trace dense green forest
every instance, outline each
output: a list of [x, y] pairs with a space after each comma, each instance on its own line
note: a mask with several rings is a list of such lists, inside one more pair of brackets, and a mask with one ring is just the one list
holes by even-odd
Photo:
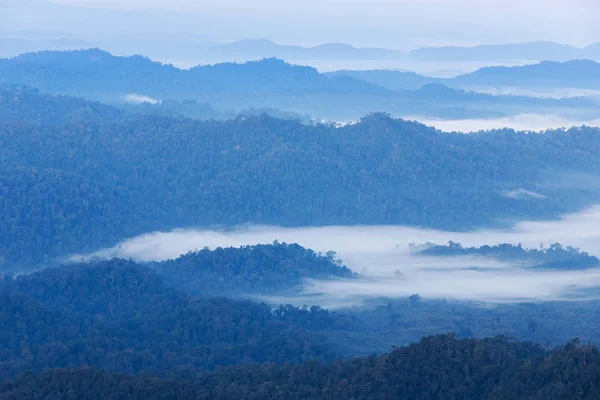
[[[331, 256], [321, 257], [296, 245], [273, 245], [203, 251], [163, 264], [144, 266], [128, 261], [114, 260], [52, 268], [25, 275], [6, 274], [0, 278], [0, 375], [11, 376], [26, 370], [45, 370], [51, 368], [76, 368], [84, 365], [117, 372], [134, 373], [177, 374], [186, 369], [211, 370], [219, 366], [253, 362], [297, 363], [307, 359], [328, 360], [343, 357], [362, 356], [389, 350], [394, 345], [408, 345], [423, 337], [441, 332], [455, 332], [461, 337], [486, 337], [505, 334], [542, 344], [558, 344], [578, 336], [586, 342], [600, 343], [597, 327], [600, 320], [600, 309], [596, 301], [540, 303], [488, 306], [467, 302], [422, 299], [417, 296], [332, 312], [315, 305], [308, 307], [273, 304], [260, 304], [244, 298], [244, 290], [253, 297], [260, 293], [283, 293], [298, 282], [298, 273], [304, 278], [351, 279], [351, 272], [335, 263]], [[227, 286], [215, 271], [219, 269], [232, 284]], [[236, 286], [244, 279], [251, 280], [252, 284]], [[168, 271], [166, 266], [173, 266], [177, 271]], [[211, 258], [220, 262], [211, 265]], [[181, 272], [183, 279], [175, 278]]]
[[376, 332], [375, 337], [390, 345], [400, 345], [412, 343], [423, 337], [442, 332], [455, 332], [459, 337], [472, 338], [481, 338], [505, 335], [545, 345], [549, 343], [556, 345], [570, 340], [575, 337], [580, 337], [582, 341], [599, 344], [600, 336], [596, 328], [600, 322], [599, 300], [575, 301], [534, 302], [510, 304], [489, 304], [477, 302], [425, 299], [418, 296], [377, 302], [372, 306], [357, 310], [356, 314], [362, 325], [368, 327], [369, 332]]
[[283, 119], [295, 119], [309, 124], [312, 120], [310, 116], [296, 113], [282, 111], [276, 108], [244, 109], [238, 112], [231, 110], [220, 111], [213, 108], [208, 104], [190, 100], [179, 101], [175, 100], [168, 100], [153, 104], [144, 101], [139, 104], [127, 104], [120, 108], [92, 101], [87, 101], [82, 98], [66, 96], [55, 96], [41, 93], [36, 89], [20, 85], [0, 86], [0, 113], [5, 121], [27, 121], [33, 123], [58, 125], [56, 124], [74, 123], [94, 120], [113, 121], [121, 121], [141, 115], [149, 114], [166, 116], [191, 118], [201, 120], [209, 120], [213, 119], [222, 120], [231, 119], [241, 115], [245, 116], [268, 115]]
[[[395, 119], [383, 114], [370, 114], [358, 123], [339, 128], [326, 124], [305, 125], [298, 121], [259, 115], [223, 121], [201, 121], [149, 114], [119, 118], [119, 111], [101, 105], [65, 97], [53, 97], [12, 87], [15, 96], [3, 95], [3, 119], [0, 123], [0, 255], [6, 265], [34, 266], [69, 254], [90, 252], [136, 234], [180, 227], [201, 227], [255, 223], [289, 226], [351, 224], [407, 224], [435, 228], [462, 230], [509, 223], [521, 218], [551, 218], [598, 202], [599, 192], [591, 183], [600, 166], [600, 136], [595, 128], [584, 127], [530, 134], [506, 129], [469, 135], [439, 132], [418, 123]], [[522, 188], [545, 195], [515, 197], [508, 194]], [[40, 105], [50, 103], [48, 114]], [[71, 112], [82, 117], [67, 117]]]
[[[26, 370], [41, 370], [55, 367], [72, 368], [87, 365], [114, 371], [133, 373], [143, 372], [174, 373], [183, 368], [213, 369], [217, 366], [251, 362], [300, 362], [307, 359], [330, 360], [341, 353], [337, 346], [312, 328], [321, 314], [319, 308], [296, 310], [293, 318], [282, 311], [275, 313], [265, 305], [242, 300], [237, 301], [220, 298], [194, 299], [164, 284], [162, 278], [151, 269], [127, 261], [113, 260], [104, 262], [49, 269], [28, 275], [5, 275], [0, 281], [0, 375], [11, 375]], [[338, 320], [323, 310], [329, 317], [330, 328], [354, 325], [350, 317]]]
[[[553, 114], [571, 118], [597, 118], [599, 114], [595, 100], [584, 98], [549, 99], [520, 96], [493, 96], [481, 93], [467, 92], [445, 86], [446, 81], [423, 80], [424, 87], [413, 83], [398, 90], [396, 86], [383, 84], [382, 78], [364, 80], [354, 74], [321, 74], [312, 67], [292, 65], [277, 59], [267, 59], [239, 64], [229, 63], [195, 67], [185, 71], [140, 56], [118, 57], [97, 49], [79, 51], [27, 53], [10, 59], [0, 59], [0, 84], [17, 84], [30, 86], [49, 93], [75, 95], [114, 104], [125, 104], [129, 95], [149, 96], [157, 101], [164, 100], [168, 102], [155, 107], [163, 111], [174, 109], [189, 116], [198, 115], [206, 119], [208, 108], [202, 107], [190, 110], [191, 106], [181, 104], [174, 106], [173, 102], [194, 101], [218, 110], [277, 109], [318, 118], [346, 121], [355, 120], [372, 111], [384, 111], [400, 117], [418, 116], [448, 119], [477, 118], [494, 118], [525, 113]], [[435, 84], [427, 89], [427, 83]]]
[[245, 246], [241, 248], [218, 248], [214, 250], [205, 249], [184, 255], [174, 260], [149, 264], [171, 284], [183, 288], [188, 293], [195, 296], [226, 296], [231, 297], [258, 294], [278, 293], [295, 291], [305, 278], [320, 279], [341, 278], [352, 279], [355, 275], [347, 268], [337, 264], [331, 252], [325, 256], [318, 255], [296, 244], [276, 244], [270, 245]]
[[[122, 398], [124, 391], [132, 398], [190, 398], [263, 398], [267, 392], [273, 398], [366, 398], [369, 391], [384, 399], [393, 396], [428, 399], [467, 398], [532, 398], [580, 393], [585, 400], [596, 393], [593, 385], [598, 364], [596, 348], [569, 343], [565, 348], [549, 351], [530, 344], [501, 339], [458, 340], [451, 336], [428, 337], [420, 342], [377, 357], [373, 355], [419, 341], [421, 337], [444, 332], [456, 332], [457, 338], [490, 337], [502, 334], [538, 343], [548, 348], [578, 336], [583, 343], [599, 343], [600, 308], [596, 301], [484, 306], [476, 303], [422, 299], [417, 295], [363, 308], [329, 311], [318, 306], [266, 305], [241, 298], [245, 291], [252, 295], [290, 289], [302, 278], [327, 279], [361, 279], [339, 263], [332, 252], [322, 257], [297, 245], [277, 244], [200, 251], [185, 255], [176, 260], [145, 265], [119, 259], [51, 268], [28, 274], [0, 276], [0, 398], [61, 398]], [[112, 373], [134, 374], [129, 377]]]
[[[573, 90], [600, 88], [600, 64], [590, 61], [546, 62], [518, 67], [487, 67], [454, 78], [440, 79], [391, 70], [322, 72], [275, 58], [181, 69], [140, 56], [116, 56], [98, 49], [70, 51], [42, 51], [0, 60], [0, 399], [229, 399], [600, 400], [600, 316], [600, 259], [579, 249], [550, 241], [561, 217], [560, 229], [600, 202], [600, 128], [582, 126], [537, 132], [502, 129], [472, 133], [444, 132], [404, 118], [493, 119], [535, 114], [558, 120], [600, 120], [600, 101], [591, 95], [555, 98], [482, 93], [493, 90], [547, 91], [558, 88]], [[400, 52], [332, 43], [312, 48], [282, 46], [263, 39], [215, 47], [212, 51], [234, 53], [248, 45], [314, 54], [369, 54], [373, 58], [400, 57]], [[407, 252], [398, 243], [475, 235], [479, 244], [515, 234], [535, 244], [540, 227], [551, 226], [538, 236], [550, 247], [529, 248], [508, 243], [470, 247], [455, 242], [411, 244]], [[447, 54], [489, 53], [493, 45], [468, 48], [419, 49], [405, 59]], [[308, 240], [324, 253], [270, 237], [302, 230], [295, 240]], [[500, 52], [558, 46], [541, 43], [493, 47]], [[61, 7], [45, 0], [28, 5], [52, 12]], [[349, 259], [343, 260], [324, 244], [333, 242]], [[588, 248], [588, 231], [572, 240]]]
[[483, 340], [458, 340], [449, 334], [425, 338], [411, 346], [399, 348], [381, 356], [322, 363], [311, 361], [298, 365], [246, 365], [198, 375], [191, 371], [187, 380], [162, 380], [147, 376], [130, 376], [108, 373], [94, 369], [55, 370], [39, 375], [28, 373], [0, 385], [0, 399], [160, 399], [312, 399], [373, 399], [482, 400], [526, 400], [549, 399], [590, 400], [600, 397], [600, 352], [594, 347], [574, 341], [550, 351], [525, 343], [515, 342], [502, 337]]
[[450, 242], [446, 245], [432, 245], [418, 251], [417, 254], [436, 256], [459, 256], [476, 255], [496, 258], [502, 260], [513, 260], [519, 262], [525, 263], [531, 267], [541, 269], [576, 270], [594, 267], [600, 267], [600, 262], [597, 257], [591, 255], [576, 248], [570, 247], [564, 247], [558, 243], [552, 244], [549, 248], [531, 249], [524, 248], [520, 245], [502, 244], [493, 246], [469, 247], [463, 247], [460, 243]]

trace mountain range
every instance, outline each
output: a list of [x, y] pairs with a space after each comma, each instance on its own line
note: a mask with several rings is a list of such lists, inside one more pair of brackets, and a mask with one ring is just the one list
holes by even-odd
[[583, 48], [551, 42], [537, 41], [537, 42], [484, 45], [469, 47], [452, 46], [419, 48], [406, 52], [381, 48], [356, 48], [347, 44], [337, 43], [329, 43], [313, 47], [307, 47], [283, 45], [264, 39], [242, 40], [215, 47], [212, 50], [225, 55], [236, 56], [240, 59], [256, 59], [272, 57], [295, 60], [305, 59], [310, 60], [324, 59], [335, 60], [343, 59], [368, 60], [399, 60], [429, 62], [478, 62], [553, 61], [565, 61], [577, 59], [587, 59], [600, 60], [600, 43], [595, 43]]
[[[114, 104], [122, 104], [132, 95], [148, 99], [152, 102], [189, 100], [208, 104], [219, 110], [234, 110], [274, 108], [324, 119], [339, 121], [355, 120], [374, 110], [384, 111], [400, 117], [421, 116], [446, 119], [493, 118], [524, 113], [553, 114], [572, 119], [598, 118], [599, 112], [596, 100], [585, 98], [548, 99], [523, 96], [493, 95], [462, 90], [472, 87], [518, 82], [552, 86], [553, 81], [575, 82], [593, 89], [599, 64], [592, 62], [545, 63], [521, 68], [499, 69], [499, 73], [491, 73], [487, 69], [448, 80], [433, 79], [402, 72], [344, 72], [336, 74], [322, 74], [312, 67], [292, 65], [278, 59], [267, 59], [244, 63], [223, 63], [184, 70], [139, 56], [118, 57], [97, 49], [81, 51], [28, 53], [14, 58], [0, 60], [0, 84], [27, 85], [48, 93], [75, 95]], [[549, 68], [548, 82], [541, 80], [545, 75], [531, 70], [544, 70]], [[533, 72], [537, 79], [528, 78]], [[406, 84], [397, 84], [398, 79]]]
[[564, 61], [578, 59], [587, 59], [600, 60], [600, 43], [595, 43], [583, 48], [553, 42], [535, 41], [536, 42], [486, 45], [481, 45], [469, 47], [452, 46], [438, 47], [428, 47], [410, 51], [410, 57], [416, 60], [431, 62], [455, 62], [478, 61], [495, 62], [524, 60], [529, 61]]
[[[136, 38], [130, 32], [124, 31], [123, 35], [128, 36], [118, 41], [106, 39], [77, 39], [77, 36], [69, 35], [63, 38], [31, 37], [24, 39], [9, 33], [6, 37], [0, 37], [0, 57], [10, 57], [27, 52], [46, 50], [74, 50], [99, 46], [121, 54], [131, 54], [142, 49], [147, 54], [167, 59], [185, 59], [185, 53], [192, 54], [200, 50], [203, 62], [243, 61], [258, 60], [264, 58], [278, 58], [297, 61], [338, 60], [372, 60], [406, 62], [409, 66], [415, 62], [434, 63], [464, 63], [468, 62], [505, 63], [545, 61], [564, 61], [581, 59], [600, 60], [600, 43], [595, 43], [583, 48], [551, 42], [537, 42], [484, 45], [469, 47], [452, 46], [440, 47], [427, 47], [404, 51], [375, 47], [357, 47], [343, 43], [326, 43], [315, 46], [302, 46], [281, 44], [267, 39], [245, 39], [222, 44], [207, 40], [201, 41], [190, 39], [153, 37], [149, 39]], [[180, 49], [169, 49], [169, 45]]]
[[211, 48], [212, 51], [225, 57], [232, 56], [243, 60], [269, 58], [277, 58], [299, 60], [337, 60], [341, 59], [370, 60], [402, 59], [406, 57], [406, 54], [400, 51], [378, 48], [357, 48], [347, 44], [341, 43], [328, 43], [312, 47], [308, 47], [285, 45], [281, 45], [275, 42], [264, 39], [248, 39], [233, 42]]
[[[418, 123], [396, 119], [384, 114], [367, 115], [359, 123], [338, 127], [331, 124], [309, 124], [262, 115], [236, 118], [224, 121], [203, 121], [151, 113], [135, 115], [114, 107], [67, 96], [52, 96], [22, 87], [0, 89], [0, 207], [3, 223], [0, 232], [0, 252], [3, 262], [30, 266], [78, 252], [87, 253], [146, 232], [192, 226], [235, 225], [250, 223], [295, 226], [406, 224], [451, 230], [468, 230], [488, 226], [503, 226], [521, 218], [546, 218], [598, 203], [598, 189], [587, 182], [570, 182], [566, 188], [556, 182], [575, 173], [594, 176], [600, 166], [598, 129], [586, 127], [550, 131], [540, 135], [503, 130], [471, 135], [441, 132]], [[541, 197], [516, 197], [505, 194], [521, 188], [540, 193]]]
[[[326, 43], [311, 47], [285, 45], [264, 39], [254, 39], [247, 37], [254, 32], [242, 24], [234, 24], [231, 20], [206, 13], [192, 13], [169, 10], [150, 9], [131, 11], [118, 11], [69, 6], [46, 0], [1, 0], [0, 5], [0, 56], [12, 56], [25, 52], [35, 50], [80, 49], [84, 47], [98, 46], [119, 54], [133, 54], [141, 51], [155, 58], [174, 60], [185, 60], [191, 57], [197, 62], [243, 61], [274, 57], [292, 60], [402, 60], [416, 62], [468, 62], [472, 61], [502, 63], [521, 61], [564, 61], [574, 59], [589, 59], [600, 60], [600, 43], [595, 43], [583, 48], [551, 42], [539, 41], [535, 42], [483, 45], [468, 47], [453, 46], [414, 48], [408, 52], [376, 47], [356, 47], [343, 43]], [[223, 37], [245, 39], [224, 44]], [[401, 43], [399, 47], [406, 49], [406, 43]], [[53, 43], [58, 39], [65, 43]]]
[[563, 62], [546, 61], [522, 66], [506, 67], [485, 67], [470, 73], [460, 75], [453, 78], [434, 78], [417, 74], [413, 72], [382, 70], [351, 71], [345, 70], [325, 73], [325, 75], [334, 77], [347, 76], [362, 80], [394, 90], [415, 90], [425, 85], [435, 83], [461, 89], [498, 88], [545, 89], [547, 90], [573, 88], [592, 90], [600, 90], [600, 63], [589, 60], [574, 60]]

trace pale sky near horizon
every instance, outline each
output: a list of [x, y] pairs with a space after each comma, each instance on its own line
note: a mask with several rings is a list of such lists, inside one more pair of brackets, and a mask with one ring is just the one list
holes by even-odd
[[[425, 45], [502, 43], [521, 41], [548, 40], [579, 46], [584, 46], [600, 41], [600, 0], [360, 0], [161, 0], [51, 0], [56, 3], [81, 7], [121, 10], [163, 9], [203, 15], [210, 21], [222, 21], [225, 26], [248, 37], [265, 37], [278, 41], [303, 40], [322, 42], [340, 40], [345, 42], [389, 46], [396, 37], [408, 37]], [[19, 2], [28, 0], [11, 0]]]
[[[238, 18], [294, 22], [311, 24], [329, 21], [339, 26], [356, 27], [376, 26], [380, 28], [398, 29], [399, 24], [414, 25], [431, 24], [432, 30], [457, 34], [466, 38], [472, 36], [473, 43], [490, 41], [490, 35], [485, 35], [486, 30], [497, 31], [500, 35], [504, 29], [509, 41], [521, 35], [524, 40], [553, 40], [576, 45], [586, 45], [600, 40], [600, 0], [368, 0], [252, 0], [167, 0], [54, 0], [58, 3], [81, 6], [117, 9], [136, 9], [159, 8], [223, 16], [234, 19]], [[477, 35], [481, 35], [482, 40], [478, 40]], [[500, 36], [496, 41], [502, 41]]]

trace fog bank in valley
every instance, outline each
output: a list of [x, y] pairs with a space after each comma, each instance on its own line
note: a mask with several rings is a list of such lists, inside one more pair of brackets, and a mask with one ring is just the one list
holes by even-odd
[[469, 119], [451, 120], [431, 119], [419, 117], [408, 117], [403, 119], [411, 120], [415, 120], [428, 126], [432, 126], [443, 131], [452, 132], [462, 132], [466, 133], [506, 128], [513, 129], [517, 131], [544, 131], [550, 129], [558, 129], [584, 125], [594, 127], [600, 127], [600, 119], [590, 120], [569, 120], [553, 115], [524, 114], [514, 116], [496, 119]]
[[343, 262], [361, 276], [358, 280], [306, 281], [303, 290], [307, 297], [296, 299], [272, 299], [285, 302], [321, 304], [330, 307], [358, 304], [370, 298], [385, 297], [402, 297], [418, 294], [425, 298], [442, 298], [494, 302], [538, 301], [595, 297], [595, 288], [600, 288], [600, 269], [573, 271], [547, 271], [533, 270], [518, 262], [511, 263], [479, 257], [456, 257], [450, 258], [418, 256], [412, 253], [410, 244], [430, 242], [441, 244], [451, 241], [459, 242], [466, 246], [494, 245], [504, 243], [520, 244], [529, 248], [537, 248], [557, 242], [577, 247], [594, 255], [600, 255], [600, 232], [597, 228], [600, 223], [600, 205], [579, 213], [569, 214], [555, 221], [521, 222], [506, 230], [483, 230], [471, 232], [447, 232], [403, 226], [340, 226], [293, 228], [251, 225], [225, 230], [202, 230], [180, 229], [169, 232], [154, 232], [127, 240], [110, 249], [103, 249], [90, 256], [73, 256], [73, 261], [91, 257], [106, 258], [117, 257], [145, 261], [172, 259], [186, 252], [197, 249], [271, 243], [276, 240], [282, 242], [295, 243], [324, 253], [332, 249]]

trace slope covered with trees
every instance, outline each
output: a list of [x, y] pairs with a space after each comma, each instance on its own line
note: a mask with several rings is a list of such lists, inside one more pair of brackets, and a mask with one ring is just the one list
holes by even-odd
[[[43, 124], [19, 120], [0, 122], [0, 209], [2, 217], [0, 253], [6, 264], [37, 265], [41, 261], [113, 245], [122, 238], [155, 230], [222, 224], [262, 223], [288, 226], [348, 224], [406, 224], [447, 229], [470, 229], [523, 218], [551, 217], [598, 202], [599, 192], [585, 178], [593, 178], [600, 167], [600, 136], [595, 128], [584, 127], [533, 134], [503, 130], [467, 135], [440, 132], [420, 124], [391, 118], [384, 114], [371, 114], [358, 123], [340, 128], [325, 124], [306, 125], [294, 120], [282, 120], [263, 115], [223, 121], [199, 121], [151, 115], [115, 121], [99, 119], [57, 124], [45, 119]], [[521, 189], [542, 193], [537, 196], [514, 197], [506, 194]], [[54, 98], [68, 114], [72, 102]], [[40, 108], [37, 99], [29, 107]]]
[[[580, 333], [583, 341], [597, 343], [598, 307], [594, 302], [505, 305], [493, 308], [451, 301], [426, 301], [415, 296], [370, 309], [333, 312], [317, 307], [269, 306], [245, 300], [206, 297], [216, 291], [191, 297], [165, 284], [156, 270], [127, 261], [113, 260], [44, 270], [27, 275], [5, 275], [0, 278], [0, 378], [3, 396], [18, 396], [46, 396], [66, 384], [74, 390], [70, 395], [78, 398], [77, 390], [120, 396], [107, 382], [119, 382], [118, 388], [133, 384], [131, 395], [154, 396], [153, 388], [165, 397], [173, 389], [184, 396], [192, 392], [207, 398], [237, 398], [246, 394], [260, 399], [266, 386], [274, 398], [337, 396], [362, 398], [368, 390], [379, 393], [430, 398], [484, 398], [494, 392], [514, 395], [513, 390], [560, 394], [571, 390], [563, 380], [575, 373], [595, 374], [597, 350], [571, 344], [564, 350], [548, 353], [535, 346], [503, 340], [457, 340], [450, 336], [435, 337], [379, 357], [333, 362], [337, 359], [389, 351], [393, 345], [409, 345], [425, 335], [456, 331], [459, 337], [480, 337], [508, 334], [540, 343], [559, 343]], [[222, 249], [182, 257], [186, 269], [195, 257], [207, 264], [212, 255], [222, 263], [225, 276], [234, 281], [254, 270], [256, 276], [277, 276], [276, 260], [281, 267], [346, 275], [348, 271], [295, 246], [272, 245], [240, 249]], [[57, 368], [85, 368], [75, 372], [57, 371], [35, 377], [29, 374], [12, 381], [22, 371], [42, 372]], [[145, 374], [192, 381], [161, 381], [155, 378], [114, 376], [109, 373]], [[509, 385], [525, 367], [522, 387]], [[418, 386], [415, 380], [421, 376], [433, 382]], [[585, 386], [594, 378], [585, 374], [580, 383]], [[152, 379], [153, 384], [141, 390], [146, 379]], [[218, 367], [244, 365], [224, 371]]]
[[[264, 304], [218, 298], [195, 299], [167, 286], [153, 270], [125, 261], [112, 261], [44, 270], [30, 275], [4, 276], [0, 281], [0, 376], [13, 375], [22, 371], [89, 366], [127, 373], [150, 372], [165, 374], [187, 368], [212, 369], [220, 365], [259, 362], [299, 362], [309, 359], [330, 360], [340, 354], [338, 348], [313, 327], [319, 310], [296, 310], [297, 315], [292, 319], [283, 312], [275, 313]], [[330, 315], [331, 327], [344, 326], [345, 322]]]
[[321, 256], [296, 244], [276, 244], [270, 245], [247, 246], [240, 248], [218, 248], [214, 250], [205, 249], [183, 255], [177, 259], [151, 264], [170, 284], [183, 288], [188, 293], [195, 296], [241, 296], [251, 294], [261, 295], [294, 291], [301, 285], [303, 279], [353, 278], [353, 273], [346, 266], [338, 265], [331, 254]]
[[451, 336], [440, 335], [426, 338], [417, 343], [381, 356], [326, 363], [309, 362], [298, 365], [241, 366], [183, 380], [160, 380], [147, 376], [135, 377], [109, 374], [95, 369], [57, 370], [40, 375], [26, 374], [13, 381], [6, 381], [0, 388], [0, 398], [5, 399], [81, 398], [98, 399], [130, 398], [135, 399], [241, 399], [389, 399], [396, 398], [454, 400], [512, 400], [516, 399], [531, 400], [547, 398], [558, 399], [589, 400], [600, 396], [597, 383], [600, 378], [600, 353], [596, 348], [574, 342], [552, 351], [545, 351], [530, 344], [515, 342], [502, 338], [483, 340], [457, 340]]
[[449, 242], [448, 245], [433, 245], [425, 249], [418, 252], [418, 254], [434, 256], [462, 256], [475, 255], [496, 258], [502, 260], [506, 260], [525, 263], [534, 268], [543, 269], [576, 270], [600, 266], [600, 262], [597, 257], [588, 254], [570, 246], [564, 247], [558, 243], [552, 244], [549, 248], [531, 249], [526, 249], [519, 245], [504, 244], [492, 246], [470, 247], [464, 247], [459, 243]]
[[39, 90], [23, 86], [0, 86], [0, 113], [4, 122], [13, 121], [26, 121], [41, 124], [59, 124], [83, 122], [93, 120], [116, 121], [123, 119], [126, 114], [123, 110], [99, 103], [68, 96], [54, 96], [40, 93]]

